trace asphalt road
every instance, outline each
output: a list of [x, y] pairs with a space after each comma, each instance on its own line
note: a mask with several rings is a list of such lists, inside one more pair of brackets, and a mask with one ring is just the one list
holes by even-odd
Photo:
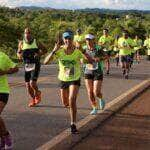
[[87, 137], [78, 143], [72, 150], [79, 150], [83, 149], [90, 150], [149, 150], [150, 148], [150, 88], [142, 94], [137, 98], [133, 100], [130, 104], [120, 111], [114, 116], [110, 119], [106, 121], [103, 125], [98, 126], [97, 129], [93, 130], [91, 134]]
[[[37, 107], [31, 108], [28, 107], [28, 102], [29, 98], [26, 91], [24, 84], [23, 73], [23, 68], [15, 75], [9, 77], [9, 81], [11, 85], [11, 92], [9, 101], [3, 113], [3, 116], [6, 122], [7, 126], [11, 132], [13, 136], [14, 140], [14, 149], [17, 150], [35, 150], [35, 149], [51, 139], [65, 129], [69, 127], [70, 121], [69, 117], [68, 110], [63, 107], [60, 100], [59, 95], [59, 91], [57, 75], [58, 70], [56, 65], [50, 65], [46, 66], [42, 66], [41, 73], [39, 80], [39, 86], [42, 92], [42, 101]], [[123, 79], [120, 68], [115, 66], [115, 64], [112, 65], [111, 74], [108, 76], [104, 76], [103, 88], [104, 98], [107, 103], [134, 86], [138, 84], [144, 80], [150, 77], [150, 71], [149, 67], [150, 63], [144, 60], [138, 65], [134, 65], [131, 70], [130, 77], [128, 80]], [[84, 80], [82, 80], [82, 85], [80, 88], [79, 95], [77, 100], [78, 110], [78, 120], [82, 119], [90, 113], [91, 107], [87, 97], [87, 94], [85, 89]]]

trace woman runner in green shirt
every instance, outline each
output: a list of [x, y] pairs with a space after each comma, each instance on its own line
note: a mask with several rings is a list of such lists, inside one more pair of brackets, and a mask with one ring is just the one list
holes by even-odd
[[91, 63], [86, 63], [85, 66], [84, 73], [86, 89], [87, 89], [88, 96], [92, 106], [92, 111], [89, 113], [92, 115], [96, 115], [98, 110], [97, 101], [98, 101], [100, 110], [101, 109], [104, 109], [105, 103], [105, 102], [102, 97], [101, 86], [102, 86], [103, 76], [103, 63], [105, 56], [105, 54], [102, 48], [102, 47], [99, 46], [95, 44], [95, 39], [94, 35], [90, 34], [87, 34], [85, 37], [86, 42], [86, 46], [83, 48], [86, 52], [93, 60], [93, 62]]
[[140, 50], [142, 49], [142, 45], [143, 43], [141, 39], [136, 35], [134, 41], [135, 42], [134, 45], [135, 43], [134, 47], [135, 55], [136, 63], [139, 64], [140, 62]]
[[81, 72], [80, 64], [80, 60], [84, 58], [90, 60], [90, 56], [89, 58], [88, 55], [84, 54], [78, 49], [77, 50], [73, 44], [73, 33], [68, 31], [68, 32], [63, 33], [63, 36], [64, 46], [61, 46], [59, 41], [56, 43], [54, 48], [52, 52], [48, 55], [44, 61], [44, 64], [46, 64], [51, 61], [54, 60], [58, 60], [59, 64], [59, 73], [58, 77], [60, 81], [60, 88], [61, 98], [63, 103], [67, 108], [69, 105], [70, 109], [71, 125], [71, 133], [73, 133], [73, 134], [77, 132], [76, 125], [76, 114], [77, 112], [76, 101], [79, 89], [80, 84]]

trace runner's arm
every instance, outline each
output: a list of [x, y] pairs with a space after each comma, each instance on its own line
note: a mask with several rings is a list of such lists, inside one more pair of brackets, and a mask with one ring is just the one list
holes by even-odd
[[0, 70], [0, 76], [8, 74], [12, 74], [18, 72], [18, 70], [19, 70], [17, 66], [13, 68], [10, 68], [10, 69], [3, 71], [4, 70]]
[[54, 48], [46, 58], [45, 58], [44, 62], [45, 66], [47, 64], [54, 59], [54, 55], [55, 55], [57, 51], [60, 47], [61, 46], [59, 42], [57, 42], [54, 47]]
[[86, 53], [86, 50], [81, 47], [79, 50], [80, 50], [84, 57], [84, 62], [87, 62], [92, 63], [94, 61], [92, 57], [90, 56], [88, 56], [90, 55]]
[[17, 53], [17, 58], [18, 56], [19, 60], [22, 60], [22, 46], [23, 42], [21, 41], [19, 41]]
[[102, 50], [99, 51], [98, 57], [94, 57], [96, 58], [95, 61], [97, 62], [105, 60], [109, 57], [108, 56], [104, 50], [103, 51], [103, 47]]

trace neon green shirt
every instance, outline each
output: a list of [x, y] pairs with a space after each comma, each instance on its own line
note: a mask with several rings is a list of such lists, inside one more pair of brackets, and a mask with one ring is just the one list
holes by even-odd
[[81, 75], [80, 60], [84, 58], [84, 57], [81, 51], [77, 49], [75, 49], [73, 53], [69, 55], [65, 54], [65, 50], [66, 49], [62, 48], [61, 49], [57, 51], [54, 59], [57, 59], [59, 63], [59, 70], [58, 79], [62, 81], [74, 81], [80, 79]]
[[[13, 68], [17, 65], [11, 61], [11, 60], [5, 53], [1, 52], [0, 53], [0, 70], [5, 71], [6, 70], [10, 70], [8, 69]], [[7, 75], [3, 75], [1, 76], [0, 74], [0, 93], [9, 93], [10, 89], [9, 88], [7, 77]]]
[[127, 55], [130, 55], [132, 51], [130, 47], [131, 46], [133, 46], [133, 40], [130, 38], [126, 39], [122, 37], [120, 39], [119, 37], [118, 43], [118, 47], [121, 47], [119, 51], [119, 55], [125, 55], [123, 56]]
[[147, 48], [148, 44], [148, 40], [150, 39], [145, 39], [144, 43], [144, 47], [145, 45]]
[[81, 46], [82, 47], [85, 40], [84, 41], [84, 36], [82, 35], [75, 35], [74, 37], [74, 41], [77, 48]]
[[103, 44], [101, 45], [104, 46], [108, 52], [109, 51], [112, 50], [111, 45], [113, 40], [111, 36], [104, 36], [104, 35], [100, 37], [98, 42]]
[[144, 42], [144, 46], [146, 46], [149, 50], [150, 48], [150, 37], [148, 40], [147, 38]]
[[139, 50], [142, 46], [142, 40], [140, 39], [134, 39], [135, 46], [134, 47], [134, 51], [135, 51]]
[[113, 51], [118, 52], [119, 51], [118, 46], [118, 41], [119, 40], [115, 39], [114, 44]]
[[147, 48], [147, 53], [150, 57], [150, 37], [148, 40], [147, 38], [144, 42], [144, 46], [148, 47]]
[[133, 39], [129, 37], [128, 39], [130, 40], [128, 41], [131, 48], [131, 53], [135, 53], [134, 46], [135, 48], [135, 44], [134, 39]]

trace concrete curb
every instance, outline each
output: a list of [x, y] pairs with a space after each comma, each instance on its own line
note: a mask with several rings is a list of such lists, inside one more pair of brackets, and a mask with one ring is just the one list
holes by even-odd
[[88, 116], [77, 123], [77, 126], [80, 132], [79, 134], [73, 135], [70, 134], [70, 129], [67, 129], [56, 136], [51, 140], [37, 149], [38, 150], [64, 150], [71, 149], [74, 145], [78, 143], [84, 138], [90, 134], [92, 130], [101, 124], [106, 120], [109, 118], [116, 112], [126, 104], [130, 102], [132, 99], [143, 91], [150, 86], [150, 79], [149, 79], [142, 82], [129, 90], [113, 100], [106, 105], [105, 110], [101, 111], [99, 111], [98, 115], [95, 116], [89, 115]]

